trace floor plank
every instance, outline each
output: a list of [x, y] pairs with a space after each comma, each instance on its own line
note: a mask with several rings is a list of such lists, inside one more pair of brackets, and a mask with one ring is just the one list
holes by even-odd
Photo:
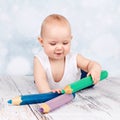
[[[34, 94], [38, 93], [38, 92], [35, 85], [34, 81], [33, 76], [21, 76], [17, 77], [19, 76], [16, 76], [12, 77], [12, 78], [15, 84], [23, 96], [24, 95], [30, 94]], [[49, 114], [41, 114], [38, 109], [39, 109], [39, 105], [41, 104], [32, 104], [34, 105], [29, 105], [29, 106], [36, 117], [40, 120], [40, 119], [44, 120], [48, 120], [52, 118], [51, 117]]]
[[38, 120], [36, 116], [34, 115], [29, 106], [25, 105], [27, 106], [17, 106], [9, 105], [7, 102], [7, 100], [12, 98], [13, 97], [21, 94], [20, 90], [18, 89], [17, 88], [17, 87], [10, 76], [6, 76], [4, 77], [0, 77], [0, 120]]
[[34, 83], [34, 81], [33, 76], [1, 76], [0, 79], [0, 120], [50, 120], [61, 120], [65, 119], [74, 120], [81, 120], [79, 119], [86, 120], [116, 120], [120, 119], [120, 91], [119, 93], [120, 87], [120, 78], [118, 78], [112, 77], [100, 82], [92, 88], [83, 90], [76, 93], [76, 95], [75, 99], [71, 102], [58, 109], [47, 114], [42, 114], [38, 111], [39, 107], [40, 104], [27, 105], [21, 106], [17, 106], [9, 105], [7, 104], [7, 100], [16, 96], [21, 95], [38, 93], [38, 92]]

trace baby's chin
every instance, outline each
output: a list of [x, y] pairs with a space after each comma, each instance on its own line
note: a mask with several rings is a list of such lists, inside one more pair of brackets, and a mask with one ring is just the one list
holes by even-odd
[[54, 60], [64, 60], [65, 58], [65, 56], [60, 55], [62, 56], [58, 55], [57, 56], [51, 57], [49, 57], [49, 59]]

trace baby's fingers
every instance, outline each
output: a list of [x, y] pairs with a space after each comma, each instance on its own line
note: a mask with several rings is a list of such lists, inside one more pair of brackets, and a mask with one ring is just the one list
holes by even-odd
[[89, 76], [91, 75], [92, 79], [94, 84], [97, 84], [99, 82], [100, 78], [100, 74], [96, 72], [92, 72], [91, 74], [90, 72], [86, 75]]
[[53, 93], [57, 93], [55, 92], [60, 93], [61, 93], [61, 89], [56, 89], [52, 90]]
[[96, 75], [92, 75], [92, 78], [94, 82], [94, 84], [97, 84], [98, 83], [100, 79], [100, 75], [98, 74], [94, 74]]

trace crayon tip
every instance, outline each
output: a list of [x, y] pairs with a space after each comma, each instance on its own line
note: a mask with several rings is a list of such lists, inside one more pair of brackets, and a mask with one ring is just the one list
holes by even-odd
[[8, 103], [11, 104], [12, 104], [12, 100], [8, 100]]
[[41, 108], [39, 109], [40, 113], [43, 113], [45, 111], [43, 110], [45, 109]]

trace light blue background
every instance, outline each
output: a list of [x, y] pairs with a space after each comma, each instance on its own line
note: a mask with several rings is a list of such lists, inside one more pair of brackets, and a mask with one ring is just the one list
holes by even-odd
[[38, 35], [39, 37], [40, 27], [41, 23], [46, 16], [53, 13], [63, 14], [70, 22], [72, 29], [73, 36], [72, 45], [72, 51], [76, 51], [89, 58], [98, 61], [102, 66], [102, 68], [108, 70], [110, 76], [116, 76], [120, 75], [120, 0], [0, 0], [0, 74], [2, 75], [6, 74], [23, 75], [33, 75], [33, 55], [38, 52], [41, 48], [37, 40]]

